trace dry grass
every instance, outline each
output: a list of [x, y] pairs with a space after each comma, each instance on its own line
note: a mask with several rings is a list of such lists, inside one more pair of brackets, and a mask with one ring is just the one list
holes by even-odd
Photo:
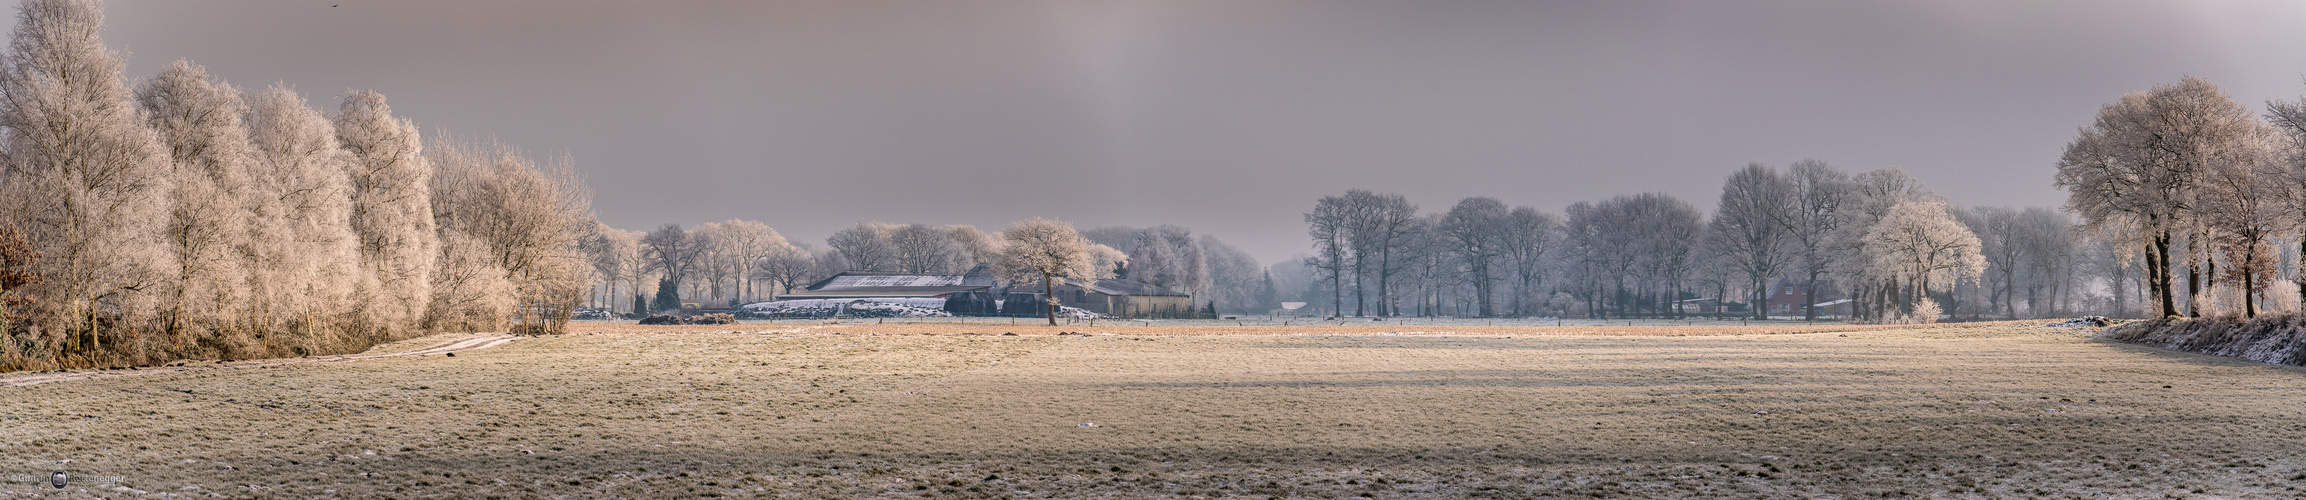
[[[750, 321], [734, 325], [644, 326], [626, 322], [572, 322], [570, 333], [704, 333], [926, 335], [1053, 335], [1071, 333], [1159, 336], [1260, 335], [1306, 336], [1333, 335], [1377, 336], [1398, 335], [1575, 336], [1658, 336], [1662, 337], [1747, 335], [1904, 330], [1917, 328], [1911, 325], [1805, 324], [1793, 321], [1778, 321], [1749, 325], [1734, 321], [1640, 321], [1631, 326], [1616, 323], [1563, 326], [1538, 326], [1537, 321], [1506, 325], [1467, 324], [1462, 320], [1442, 320], [1428, 323], [1420, 319], [1398, 320], [1394, 322], [1317, 320], [1284, 327], [1275, 322], [1211, 320], [1183, 320], [1072, 322], [1051, 327], [1041, 319], [971, 318], [962, 322], [948, 318], [921, 320], [885, 320], [865, 319], [842, 322], [812, 320]], [[2044, 320], [1947, 324], [1941, 328], [2005, 327], [2042, 324]]]
[[[985, 330], [995, 336], [921, 336], [935, 325], [849, 326], [782, 324], [637, 329], [611, 325], [459, 354], [63, 382], [0, 390], [0, 475], [44, 473], [62, 459], [81, 474], [125, 476], [121, 491], [90, 486], [93, 495], [481, 497], [744, 497], [1536, 497], [2296, 497], [2306, 475], [2299, 451], [2306, 371], [2101, 342], [2061, 330], [2009, 326], [1746, 336], [1587, 336], [1524, 330], [1493, 334], [1342, 335], [1326, 330], [1275, 329], [1264, 335], [1162, 335], [1111, 328], [1116, 335], [1043, 335], [1085, 328]], [[0, 496], [51, 495], [43, 485], [4, 484]]]

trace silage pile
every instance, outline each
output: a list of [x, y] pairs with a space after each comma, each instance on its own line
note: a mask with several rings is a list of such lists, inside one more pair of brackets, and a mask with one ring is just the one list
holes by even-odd
[[2231, 317], [2182, 319], [2174, 318], [2132, 322], [2105, 329], [2099, 335], [2113, 340], [2197, 353], [2240, 358], [2267, 363], [2306, 367], [2306, 317], [2290, 314], [2262, 316], [2254, 319]]
[[951, 313], [944, 310], [946, 300], [941, 298], [871, 298], [867, 299], [805, 299], [764, 302], [745, 305], [742, 309], [747, 317], [782, 318], [828, 318], [837, 315], [845, 317], [876, 318], [952, 317]]

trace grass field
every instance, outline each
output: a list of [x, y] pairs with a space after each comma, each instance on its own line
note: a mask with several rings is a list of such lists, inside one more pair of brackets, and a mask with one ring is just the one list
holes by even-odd
[[2071, 331], [2012, 325], [1810, 333], [1782, 324], [1747, 330], [1600, 326], [1525, 329], [1468, 325], [1030, 327], [987, 324], [836, 325], [795, 323], [666, 328], [594, 323], [572, 333], [459, 353], [63, 381], [0, 389], [0, 476], [43, 475], [60, 465], [82, 476], [119, 476], [119, 484], [76, 484], [62, 491], [30, 483], [0, 483], [0, 496], [363, 497], [1375, 497], [1868, 497], [2289, 498], [2306, 482], [2306, 371], [2107, 343]]

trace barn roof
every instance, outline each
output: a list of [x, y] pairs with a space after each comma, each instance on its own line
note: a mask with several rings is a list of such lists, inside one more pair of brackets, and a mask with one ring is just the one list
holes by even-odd
[[835, 288], [802, 291], [779, 295], [778, 300], [803, 299], [862, 298], [913, 298], [934, 297], [957, 293], [987, 290], [988, 286], [882, 286]]
[[1060, 284], [1066, 286], [1072, 286], [1107, 295], [1122, 296], [1188, 296], [1184, 293], [1177, 292], [1161, 287], [1129, 279], [1101, 279], [1088, 282], [1082, 280], [1066, 279]]
[[936, 275], [903, 273], [847, 271], [806, 287], [810, 291], [867, 287], [919, 287], [958, 286], [963, 285], [963, 275]]

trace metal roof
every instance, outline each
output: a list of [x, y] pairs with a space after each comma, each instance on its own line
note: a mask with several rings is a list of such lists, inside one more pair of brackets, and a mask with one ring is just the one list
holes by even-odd
[[963, 284], [963, 275], [931, 275], [898, 273], [852, 272], [839, 274], [808, 287], [809, 291], [869, 287], [913, 287], [936, 286], [957, 286]]
[[801, 291], [777, 296], [778, 300], [801, 299], [866, 298], [913, 298], [934, 297], [963, 292], [987, 290], [988, 286], [888, 286], [858, 287]]

